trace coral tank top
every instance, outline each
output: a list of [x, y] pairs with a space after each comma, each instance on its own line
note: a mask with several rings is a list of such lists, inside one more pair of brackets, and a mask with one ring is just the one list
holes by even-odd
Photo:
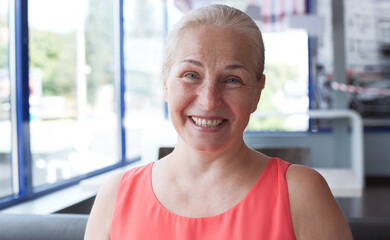
[[151, 177], [153, 163], [140, 167], [132, 169], [125, 173], [119, 185], [111, 226], [111, 240], [117, 240], [131, 239], [136, 240], [147, 240], [151, 239], [168, 240], [178, 239], [183, 240], [218, 240], [241, 239], [245, 240], [258, 239], [295, 239], [293, 229], [290, 211], [287, 183], [285, 177], [287, 169], [290, 164], [276, 158], [271, 158], [259, 178], [244, 198], [235, 206], [223, 213], [209, 217], [192, 218], [177, 215], [169, 211], [160, 204], [153, 191]]

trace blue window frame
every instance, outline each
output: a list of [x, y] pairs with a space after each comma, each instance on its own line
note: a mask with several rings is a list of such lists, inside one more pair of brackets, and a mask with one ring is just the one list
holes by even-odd
[[[117, 125], [116, 133], [115, 147], [119, 146], [118, 149], [117, 160], [109, 162], [103, 166], [90, 170], [74, 174], [66, 178], [59, 178], [52, 182], [43, 182], [43, 184], [34, 184], [34, 168], [36, 168], [36, 162], [33, 157], [32, 144], [37, 142], [31, 142], [32, 132], [31, 126], [32, 122], [36, 116], [32, 116], [31, 107], [31, 62], [28, 61], [35, 56], [29, 56], [29, 30], [29, 9], [35, 1], [19, 0], [9, 2], [10, 20], [10, 39], [11, 43], [10, 56], [11, 75], [10, 82], [12, 82], [11, 93], [11, 106], [14, 118], [12, 119], [12, 123], [15, 130], [15, 143], [12, 148], [13, 155], [11, 159], [15, 162], [12, 167], [17, 171], [13, 173], [14, 183], [13, 192], [4, 196], [0, 196], [0, 209], [76, 184], [83, 179], [103, 173], [119, 167], [127, 165], [140, 159], [140, 156], [133, 156], [130, 158], [126, 158], [125, 137], [125, 130], [123, 125], [124, 113], [124, 94], [123, 43], [123, 1], [112, 1], [113, 12], [112, 16], [116, 16], [112, 20], [114, 33], [109, 35], [113, 35], [111, 58], [115, 64], [108, 69], [112, 77], [112, 85], [115, 90], [115, 97], [112, 101], [118, 110], [112, 123]], [[94, 3], [102, 5], [102, 1], [96, 1]], [[99, 63], [90, 62], [91, 65]], [[34, 37], [32, 32], [30, 36]], [[102, 91], [104, 94], [104, 87]]]

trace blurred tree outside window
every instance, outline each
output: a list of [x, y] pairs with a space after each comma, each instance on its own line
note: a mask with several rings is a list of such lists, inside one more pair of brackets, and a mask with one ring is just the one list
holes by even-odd
[[[265, 48], [265, 70], [266, 80], [265, 87], [262, 93], [257, 112], [267, 111], [274, 112], [294, 112], [303, 113], [309, 109], [308, 82], [308, 71], [309, 67], [308, 58], [308, 34], [303, 30], [286, 30], [286, 31], [275, 33], [263, 33]], [[248, 131], [307, 131], [309, 126], [309, 119], [306, 115], [302, 114], [289, 117], [276, 117], [258, 118], [255, 113], [251, 118], [247, 128]]]
[[30, 128], [33, 175], [33, 186], [39, 186], [81, 175], [116, 163], [120, 161], [120, 157], [118, 145], [118, 108], [116, 104], [114, 86], [114, 18], [114, 12], [113, 1], [98, 0], [68, 1], [30, 0], [29, 5], [29, 36]]
[[164, 101], [162, 95], [162, 80], [161, 69], [163, 57], [164, 41], [165, 36], [164, 1], [146, 0], [124, 0], [124, 55], [125, 85], [125, 119], [124, 119], [126, 134], [126, 150], [127, 158], [143, 155], [146, 159], [148, 157], [142, 153], [150, 153], [154, 146], [159, 144], [158, 139], [167, 137], [166, 131], [170, 128], [170, 124], [166, 120], [164, 114]]
[[12, 172], [11, 149], [11, 117], [10, 90], [9, 53], [9, 41], [10, 37], [9, 24], [9, 1], [0, 1], [0, 198], [9, 195], [13, 194], [12, 183]]

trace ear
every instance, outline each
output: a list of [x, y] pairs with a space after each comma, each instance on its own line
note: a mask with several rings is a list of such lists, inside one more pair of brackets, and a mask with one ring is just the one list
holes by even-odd
[[253, 104], [253, 108], [251, 113], [255, 112], [257, 108], [258, 104], [259, 103], [262, 90], [264, 89], [265, 83], [266, 78], [264, 74], [263, 74], [257, 87], [255, 94], [255, 96]]
[[168, 88], [167, 83], [168, 85], [167, 80], [167, 79], [165, 76], [163, 79], [163, 94], [165, 102], [168, 102]]

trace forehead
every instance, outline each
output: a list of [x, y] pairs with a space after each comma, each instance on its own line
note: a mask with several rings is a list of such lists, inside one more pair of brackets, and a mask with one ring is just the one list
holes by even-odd
[[244, 34], [229, 28], [206, 25], [207, 26], [200, 26], [193, 28], [186, 29], [182, 34], [178, 41], [177, 47], [174, 56], [175, 62], [180, 61], [184, 58], [191, 57], [201, 58], [198, 60], [207, 61], [215, 61], [219, 62], [224, 61], [230, 61], [239, 62], [249, 67], [253, 64], [254, 54], [253, 47], [248, 37]]

